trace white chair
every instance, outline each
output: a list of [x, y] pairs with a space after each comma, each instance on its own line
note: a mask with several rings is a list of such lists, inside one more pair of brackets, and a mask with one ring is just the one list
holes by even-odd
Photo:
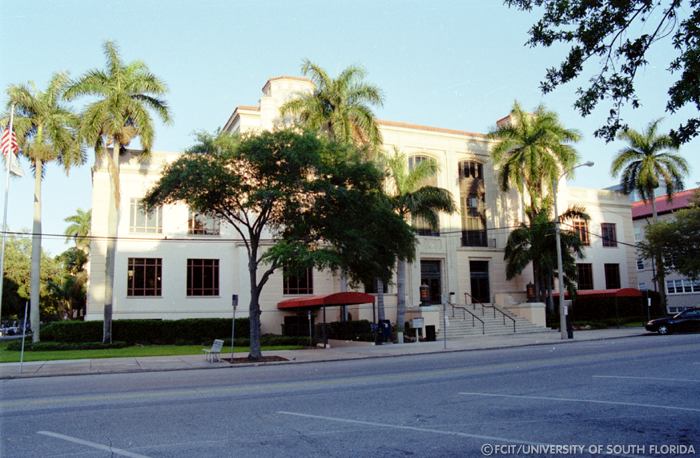
[[220, 354], [224, 344], [224, 341], [219, 339], [215, 339], [210, 349], [203, 349], [207, 362], [220, 362]]

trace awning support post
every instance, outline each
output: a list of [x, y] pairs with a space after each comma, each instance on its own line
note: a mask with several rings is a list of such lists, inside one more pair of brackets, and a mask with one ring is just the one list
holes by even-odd
[[324, 349], [328, 348], [327, 347], [327, 342], [326, 323], [326, 307], [323, 307], [323, 333], [324, 345]]

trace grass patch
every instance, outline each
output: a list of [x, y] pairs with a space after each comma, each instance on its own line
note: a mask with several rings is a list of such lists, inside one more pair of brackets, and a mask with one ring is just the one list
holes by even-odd
[[[109, 358], [130, 357], [165, 356], [192, 355], [201, 355], [204, 347], [200, 345], [135, 345], [121, 348], [82, 350], [24, 351], [24, 362], [37, 361]], [[20, 351], [7, 350], [7, 343], [1, 343], [0, 348], [0, 363], [19, 362], [20, 356]], [[263, 346], [262, 351], [285, 350], [298, 350], [306, 347], [295, 345], [279, 345], [277, 346]], [[235, 347], [235, 353], [249, 352], [249, 347]], [[230, 351], [230, 347], [224, 347], [222, 354]]]

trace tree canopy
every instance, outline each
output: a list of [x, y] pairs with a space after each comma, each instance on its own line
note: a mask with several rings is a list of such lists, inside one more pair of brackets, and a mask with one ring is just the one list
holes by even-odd
[[700, 278], [700, 205], [674, 213], [675, 220], [664, 221], [649, 225], [646, 229], [646, 241], [641, 244], [642, 251], [646, 257], [654, 257], [657, 253], [662, 252], [665, 260], [664, 264], [665, 272], [669, 273], [674, 270], [690, 278]]
[[685, 143], [697, 136], [700, 129], [700, 51], [700, 0], [632, 0], [622, 1], [608, 0], [593, 2], [586, 0], [504, 0], [507, 6], [526, 11], [538, 8], [542, 15], [529, 31], [528, 45], [548, 47], [561, 44], [569, 46], [568, 54], [560, 64], [547, 69], [545, 78], [541, 83], [541, 89], [545, 94], [577, 78], [586, 71], [592, 70], [593, 75], [588, 81], [588, 85], [579, 87], [574, 107], [584, 116], [589, 115], [601, 101], [608, 100], [611, 105], [606, 123], [596, 131], [596, 135], [610, 141], [614, 140], [619, 129], [627, 127], [621, 117], [621, 109], [628, 104], [637, 109], [642, 103], [636, 91], [636, 82], [649, 60], [652, 48], [660, 41], [671, 40], [675, 53], [666, 53], [668, 61], [658, 62], [677, 77], [669, 88], [657, 87], [667, 92], [666, 111], [672, 114], [688, 106], [694, 114], [669, 132], [675, 144]]
[[[250, 280], [251, 359], [260, 359], [260, 293], [274, 271], [283, 266], [296, 270], [307, 267], [342, 269], [359, 281], [377, 278], [389, 278], [397, 258], [412, 258], [415, 240], [413, 230], [393, 211], [388, 199], [382, 191], [383, 174], [371, 163], [363, 160], [360, 152], [351, 144], [330, 142], [312, 133], [298, 133], [288, 130], [250, 134], [242, 137], [229, 134], [199, 134], [197, 144], [184, 155], [165, 168], [160, 180], [144, 199], [146, 206], [157, 206], [165, 203], [184, 202], [194, 211], [213, 215], [229, 223], [240, 237], [247, 251]], [[271, 246], [263, 248], [262, 241], [269, 241]]]

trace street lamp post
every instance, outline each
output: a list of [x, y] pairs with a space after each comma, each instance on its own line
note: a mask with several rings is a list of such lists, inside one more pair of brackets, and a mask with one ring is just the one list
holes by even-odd
[[567, 311], [564, 304], [564, 283], [563, 266], [561, 242], [560, 229], [560, 225], [557, 200], [558, 184], [562, 177], [568, 174], [575, 169], [583, 166], [592, 167], [595, 162], [589, 161], [584, 163], [578, 164], [573, 167], [569, 170], [563, 172], [553, 184], [554, 212], [557, 255], [557, 262], [559, 286], [559, 303], [560, 325], [561, 339], [564, 340], [567, 338], [566, 317]]

